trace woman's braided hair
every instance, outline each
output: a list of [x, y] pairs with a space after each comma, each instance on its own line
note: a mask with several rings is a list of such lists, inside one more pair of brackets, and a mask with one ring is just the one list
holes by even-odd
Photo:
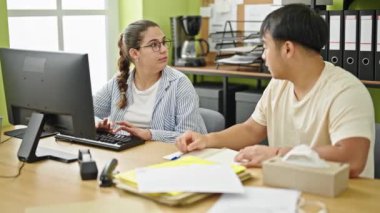
[[150, 27], [160, 27], [155, 23], [148, 20], [140, 20], [130, 24], [120, 36], [118, 43], [119, 51], [119, 56], [118, 63], [119, 73], [117, 77], [117, 81], [120, 94], [120, 98], [117, 106], [121, 109], [125, 108], [127, 105], [127, 79], [129, 78], [131, 59], [129, 52], [130, 48], [138, 49], [140, 48], [140, 44], [144, 36], [144, 32]]

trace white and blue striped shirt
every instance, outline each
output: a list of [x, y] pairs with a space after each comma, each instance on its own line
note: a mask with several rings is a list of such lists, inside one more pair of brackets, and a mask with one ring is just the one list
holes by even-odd
[[[190, 80], [182, 73], [168, 66], [166, 66], [162, 74], [153, 110], [150, 127], [151, 127], [152, 140], [168, 142], [174, 142], [175, 138], [187, 130], [192, 130], [201, 133], [207, 133], [206, 128], [199, 111], [199, 98]], [[131, 84], [134, 78], [134, 71], [131, 72], [127, 82], [128, 87], [127, 92], [127, 105], [124, 109], [120, 109], [117, 105], [121, 94], [118, 88], [117, 80], [115, 76], [110, 80], [98, 91], [94, 97], [94, 110], [95, 116], [102, 119], [108, 117], [110, 121], [114, 122], [123, 120], [125, 114], [128, 108], [133, 102], [133, 98]]]

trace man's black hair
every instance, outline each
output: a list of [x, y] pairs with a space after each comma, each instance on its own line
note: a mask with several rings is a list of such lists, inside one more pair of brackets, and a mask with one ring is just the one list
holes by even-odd
[[275, 41], [292, 41], [300, 44], [315, 51], [320, 52], [321, 48], [326, 44], [328, 37], [328, 27], [325, 21], [319, 14], [312, 10], [308, 6], [301, 4], [290, 4], [276, 10], [270, 13], [264, 20], [261, 26], [260, 32], [262, 37], [267, 33], [271, 35]]

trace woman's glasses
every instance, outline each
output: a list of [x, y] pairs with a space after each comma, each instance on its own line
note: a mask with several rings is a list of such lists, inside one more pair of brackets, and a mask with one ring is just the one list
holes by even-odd
[[169, 40], [163, 40], [162, 42], [156, 41], [155, 41], [150, 44], [145, 46], [141, 46], [142, 48], [146, 48], [148, 47], [152, 48], [152, 51], [155, 52], [159, 52], [161, 49], [162, 45], [166, 47], [167, 49], [170, 48], [171, 42], [173, 41]]

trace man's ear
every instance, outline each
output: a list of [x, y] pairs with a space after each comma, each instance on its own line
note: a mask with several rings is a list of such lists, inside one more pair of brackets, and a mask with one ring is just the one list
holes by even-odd
[[288, 58], [292, 57], [295, 53], [296, 48], [294, 43], [290, 41], [285, 41], [282, 48], [282, 53], [286, 56], [284, 57]]

